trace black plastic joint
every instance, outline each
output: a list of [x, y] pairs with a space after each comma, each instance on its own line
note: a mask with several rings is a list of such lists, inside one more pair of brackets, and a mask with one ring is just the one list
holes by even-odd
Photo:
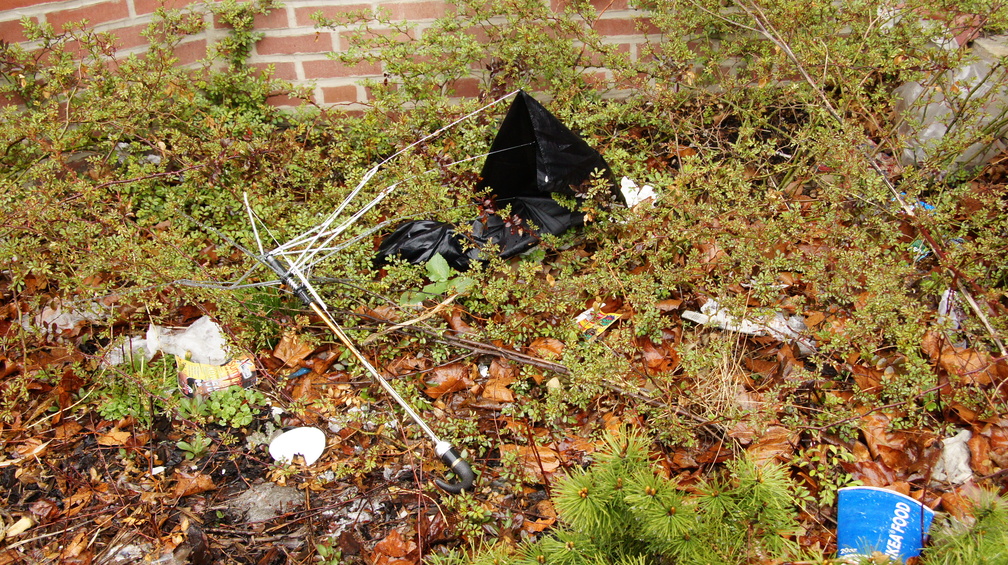
[[449, 483], [440, 479], [436, 479], [435, 482], [439, 488], [451, 494], [458, 494], [464, 491], [470, 491], [474, 489], [475, 474], [468, 463], [464, 460], [453, 447], [439, 456], [441, 460], [456, 476], [459, 482]]

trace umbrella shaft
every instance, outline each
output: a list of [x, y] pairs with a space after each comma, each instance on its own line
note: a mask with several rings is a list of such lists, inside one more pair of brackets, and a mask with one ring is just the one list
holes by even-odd
[[436, 444], [442, 442], [433, 431], [398, 393], [385, 378], [381, 376], [373, 366], [361, 353], [342, 329], [316, 302], [312, 301], [309, 306], [326, 324], [332, 331], [383, 388], [403, 409], [410, 417], [432, 440]]

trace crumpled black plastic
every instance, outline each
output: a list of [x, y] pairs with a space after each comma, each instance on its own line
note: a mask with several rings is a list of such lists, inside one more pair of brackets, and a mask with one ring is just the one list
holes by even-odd
[[518, 91], [492, 144], [475, 191], [490, 190], [494, 207], [498, 210], [510, 206], [511, 215], [506, 219], [492, 212], [473, 222], [472, 237], [460, 235], [448, 224], [426, 220], [408, 222], [401, 225], [381, 242], [377, 258], [379, 265], [395, 254], [414, 264], [424, 263], [439, 252], [455, 270], [466, 270], [479, 253], [473, 248], [495, 243], [502, 258], [511, 257], [534, 247], [544, 233], [558, 235], [569, 229], [585, 225], [583, 213], [563, 207], [553, 197], [554, 193], [569, 197], [580, 203], [582, 199], [576, 189], [591, 179], [593, 174], [600, 174], [609, 182], [614, 200], [622, 200], [608, 165], [602, 156], [524, 91]]
[[477, 257], [479, 251], [471, 246], [466, 250], [464, 237], [457, 233], [451, 224], [430, 220], [419, 220], [404, 223], [383, 239], [378, 250], [378, 256], [383, 259], [391, 255], [398, 255], [412, 264], [426, 263], [436, 254], [441, 254], [452, 268], [458, 271], [463, 271], [469, 268], [471, 261]]

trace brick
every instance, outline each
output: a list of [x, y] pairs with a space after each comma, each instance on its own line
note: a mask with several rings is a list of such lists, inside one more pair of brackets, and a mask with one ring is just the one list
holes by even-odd
[[174, 54], [179, 60], [179, 65], [186, 65], [195, 63], [206, 56], [207, 42], [205, 39], [201, 39], [183, 43], [176, 47]]
[[145, 25], [137, 25], [135, 26], [117, 28], [109, 32], [117, 38], [114, 43], [118, 49], [130, 49], [150, 44], [147, 39], [140, 34], [148, 27]]
[[129, 18], [129, 11], [126, 0], [112, 0], [70, 9], [51, 12], [46, 14], [46, 20], [58, 30], [68, 23], [87, 20], [90, 27], [109, 22]]
[[613, 18], [609, 19], [601, 19], [596, 22], [594, 28], [599, 33], [604, 36], [620, 36], [659, 33], [659, 28], [648, 18]]
[[256, 30], [275, 29], [286, 29], [292, 27], [290, 23], [287, 10], [282, 7], [272, 11], [268, 14], [258, 14], [254, 16], [254, 25]]
[[321, 87], [322, 99], [320, 102], [328, 105], [337, 104], [353, 104], [359, 102], [358, 87], [351, 85]]
[[305, 78], [310, 80], [314, 79], [340, 77], [370, 77], [382, 75], [382, 68], [380, 63], [371, 63], [363, 62], [352, 66], [348, 66], [338, 61], [327, 59], [320, 59], [318, 60], [311, 60], [302, 62]]
[[388, 11], [390, 15], [391, 20], [395, 21], [404, 20], [413, 21], [434, 19], [442, 16], [447, 13], [447, 3], [439, 0], [426, 0], [424, 1], [388, 3], [383, 3], [379, 5], [379, 9]]
[[5, 0], [2, 5], [2, 10], [11, 10], [28, 7], [33, 7], [53, 2], [58, 0]]
[[135, 11], [137, 15], [143, 15], [152, 13], [162, 6], [167, 9], [181, 9], [193, 4], [202, 4], [204, 0], [133, 0]]
[[[408, 42], [414, 39], [412, 31], [405, 33], [398, 30], [379, 28], [367, 30], [366, 37], [384, 37], [397, 42]], [[342, 32], [338, 34], [339, 50], [344, 51], [348, 50], [353, 43], [357, 32]]]
[[[603, 58], [602, 54], [593, 50], [588, 52], [589, 66], [603, 66]], [[620, 43], [615, 46], [617, 55], [626, 55], [631, 53], [631, 45], [628, 43]]]
[[479, 96], [482, 92], [480, 79], [468, 77], [454, 81], [451, 85], [451, 87], [454, 91], [455, 96], [469, 98], [474, 98]]
[[271, 55], [301, 53], [325, 53], [333, 50], [331, 34], [325, 33], [314, 33], [310, 34], [285, 36], [267, 36], [256, 43], [255, 50], [258, 55]]
[[[627, 10], [630, 6], [628, 0], [590, 0], [590, 3], [593, 7], [599, 13]], [[559, 12], [571, 4], [571, 0], [551, 0], [551, 6], [554, 11]]]
[[266, 103], [275, 107], [298, 107], [304, 105], [306, 101], [300, 98], [292, 97], [285, 94], [279, 94], [277, 95], [270, 96], [266, 99]]
[[598, 89], [603, 89], [609, 87], [611, 84], [611, 78], [606, 71], [598, 71], [594, 72], [590, 72], [583, 75], [587, 84]]
[[[26, 38], [23, 31], [20, 18], [2, 22], [0, 22], [0, 38], [11, 43], [17, 43], [24, 42]], [[30, 18], [37, 22], [38, 18]]]
[[272, 78], [290, 81], [294, 81], [298, 80], [296, 66], [294, 62], [286, 62], [266, 63], [252, 63], [248, 66], [258, 69], [264, 73], [268, 71], [269, 67], [273, 66]]
[[480, 26], [473, 26], [464, 30], [465, 35], [470, 36], [475, 39], [478, 43], [484, 44], [490, 41], [490, 37], [487, 31], [484, 27]]
[[313, 14], [320, 12], [327, 18], [336, 18], [351, 11], [370, 10], [371, 4], [347, 4], [349, 5], [333, 6], [299, 7], [295, 9], [295, 25], [299, 27], [304, 26], [314, 26], [315, 24], [312, 18]]
[[21, 97], [16, 94], [0, 94], [0, 107], [7, 106], [20, 106], [24, 105], [24, 101]]

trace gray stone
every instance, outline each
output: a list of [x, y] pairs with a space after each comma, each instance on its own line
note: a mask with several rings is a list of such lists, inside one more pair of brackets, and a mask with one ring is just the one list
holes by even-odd
[[303, 502], [303, 494], [293, 487], [281, 486], [271, 482], [266, 482], [254, 485], [228, 502], [228, 513], [238, 518], [243, 518], [249, 522], [260, 522], [267, 521], [301, 506]]

